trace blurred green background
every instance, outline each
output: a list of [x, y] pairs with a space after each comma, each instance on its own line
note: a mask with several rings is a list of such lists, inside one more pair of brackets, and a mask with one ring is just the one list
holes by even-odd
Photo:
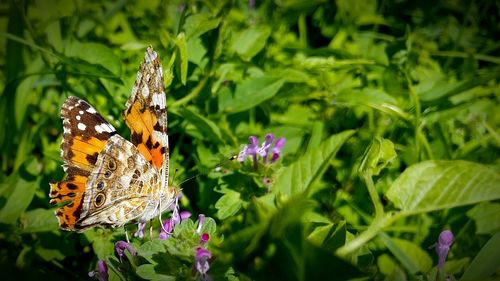
[[[485, 280], [499, 268], [496, 235], [500, 229], [499, 153], [500, 1], [378, 1], [374, 0], [300, 1], [119, 1], [13, 0], [0, 2], [0, 270], [7, 279], [86, 279], [98, 259], [113, 254], [113, 242], [123, 238], [123, 231], [95, 229], [79, 234], [60, 231], [48, 199], [49, 183], [64, 178], [59, 148], [62, 135], [59, 107], [70, 94], [87, 100], [127, 139], [129, 132], [121, 117], [147, 46], [151, 44], [161, 57], [166, 80], [172, 171], [177, 168], [176, 183], [200, 175], [182, 184], [184, 198], [180, 208], [215, 218], [218, 238], [211, 246], [216, 256], [212, 278], [238, 280], [286, 279], [291, 280], [344, 280], [355, 277], [382, 280], [435, 280], [437, 257], [428, 247], [435, 243], [441, 229], [452, 229], [456, 238], [446, 272], [457, 279], [473, 276]], [[267, 132], [287, 139], [280, 161], [253, 169], [251, 164], [223, 161], [240, 150], [252, 134], [262, 140]], [[355, 246], [348, 243], [357, 237], [368, 237]], [[126, 279], [145, 278], [149, 276], [130, 273]], [[222, 173], [210, 170], [222, 162]], [[188, 268], [191, 261], [180, 259]], [[134, 241], [136, 248], [145, 242]]]

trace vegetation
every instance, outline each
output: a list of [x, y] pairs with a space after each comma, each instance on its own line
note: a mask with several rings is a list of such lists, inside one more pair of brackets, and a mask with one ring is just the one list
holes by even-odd
[[[0, 86], [0, 239], [0, 267], [3, 276], [19, 279], [68, 280], [95, 277], [112, 280], [180, 280], [203, 279], [224, 280], [406, 280], [498, 280], [500, 264], [500, 164], [499, 157], [500, 1], [379, 1], [373, 0], [299, 1], [117, 1], [13, 0], [0, 4]], [[60, 153], [62, 133], [60, 106], [70, 94], [89, 101], [126, 139], [130, 133], [121, 116], [148, 44], [158, 52], [163, 64], [167, 93], [171, 167], [175, 183], [183, 188], [178, 210], [191, 212], [172, 224], [173, 233], [159, 233], [159, 221], [153, 222], [153, 239], [132, 237], [137, 226], [127, 225], [131, 243], [124, 243], [126, 230], [94, 228], [83, 233], [60, 231], [48, 198], [49, 183], [64, 178]], [[251, 153], [264, 142], [267, 133], [286, 140], [276, 144], [277, 161]], [[243, 150], [240, 159], [226, 160]]]

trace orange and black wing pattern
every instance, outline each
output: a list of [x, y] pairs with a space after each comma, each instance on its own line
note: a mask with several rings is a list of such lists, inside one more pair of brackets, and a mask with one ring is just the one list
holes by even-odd
[[50, 183], [50, 204], [60, 206], [56, 211], [56, 215], [58, 219], [60, 227], [65, 230], [73, 230], [80, 216], [84, 196], [89, 175], [94, 168], [99, 154], [103, 149], [110, 137], [116, 133], [115, 129], [90, 105], [86, 102], [76, 97], [70, 96], [64, 103], [61, 110], [61, 116], [63, 123], [63, 138], [61, 146], [61, 152], [64, 163], [63, 166], [68, 175], [66, 179], [60, 182]]

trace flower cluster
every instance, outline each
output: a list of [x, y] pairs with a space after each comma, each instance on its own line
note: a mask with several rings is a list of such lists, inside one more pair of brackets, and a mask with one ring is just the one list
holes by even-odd
[[258, 155], [262, 158], [263, 164], [267, 164], [270, 149], [274, 142], [274, 147], [273, 145], [272, 151], [272, 155], [270, 161], [272, 163], [278, 159], [282, 149], [286, 141], [284, 137], [279, 138], [275, 143], [274, 140], [276, 139], [274, 135], [270, 133], [266, 134], [264, 141], [259, 148], [258, 144], [259, 142], [257, 137], [253, 136], [249, 136], [249, 144], [244, 147], [239, 153], [237, 159], [240, 162], [244, 162], [247, 156], [253, 160], [254, 169], [256, 169], [258, 165], [258, 161], [257, 156]]
[[[208, 273], [210, 267], [210, 263], [212, 259], [212, 253], [207, 248], [210, 237], [208, 233], [203, 232], [203, 226], [205, 222], [205, 215], [200, 214], [198, 218], [198, 224], [195, 231], [199, 236], [198, 242], [194, 246], [194, 256], [193, 275], [200, 280], [207, 281], [212, 280]], [[170, 238], [173, 232], [175, 226], [180, 224], [182, 220], [189, 218], [192, 214], [185, 211], [179, 212], [177, 201], [173, 208], [172, 217], [164, 221], [159, 236], [160, 241]], [[121, 262], [123, 257], [137, 256], [137, 251], [128, 242], [122, 241], [115, 242], [115, 251]], [[100, 281], [107, 281], [109, 277], [107, 263], [103, 260], [98, 260], [96, 271], [91, 271], [88, 275], [97, 279]], [[124, 254], [127, 250], [130, 255]], [[143, 227], [138, 230], [143, 231], [144, 227]]]

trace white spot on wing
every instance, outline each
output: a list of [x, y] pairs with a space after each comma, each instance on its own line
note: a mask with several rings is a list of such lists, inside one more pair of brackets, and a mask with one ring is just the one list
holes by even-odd
[[86, 129], [86, 125], [82, 123], [78, 123], [77, 127], [79, 128], [77, 129], [84, 131]]
[[147, 84], [146, 83], [143, 87], [141, 92], [143, 97], [147, 98], [149, 95], [149, 88]]
[[79, 114], [83, 114], [84, 113], [81, 109], [79, 112]]
[[77, 115], [76, 118], [77, 120], [81, 120], [81, 116], [79, 115]]
[[86, 111], [89, 113], [94, 114], [96, 113], [96, 111], [93, 107], [89, 107]]
[[165, 95], [163, 91], [161, 94], [155, 93], [152, 97], [152, 105], [156, 106], [157, 105], [161, 108], [159, 109], [164, 109], [165, 107], [165, 101], [164, 99]]
[[114, 129], [109, 125], [105, 123], [101, 123], [103, 124], [95, 125], [95, 129], [98, 133], [109, 132], [109, 133], [114, 131]]

